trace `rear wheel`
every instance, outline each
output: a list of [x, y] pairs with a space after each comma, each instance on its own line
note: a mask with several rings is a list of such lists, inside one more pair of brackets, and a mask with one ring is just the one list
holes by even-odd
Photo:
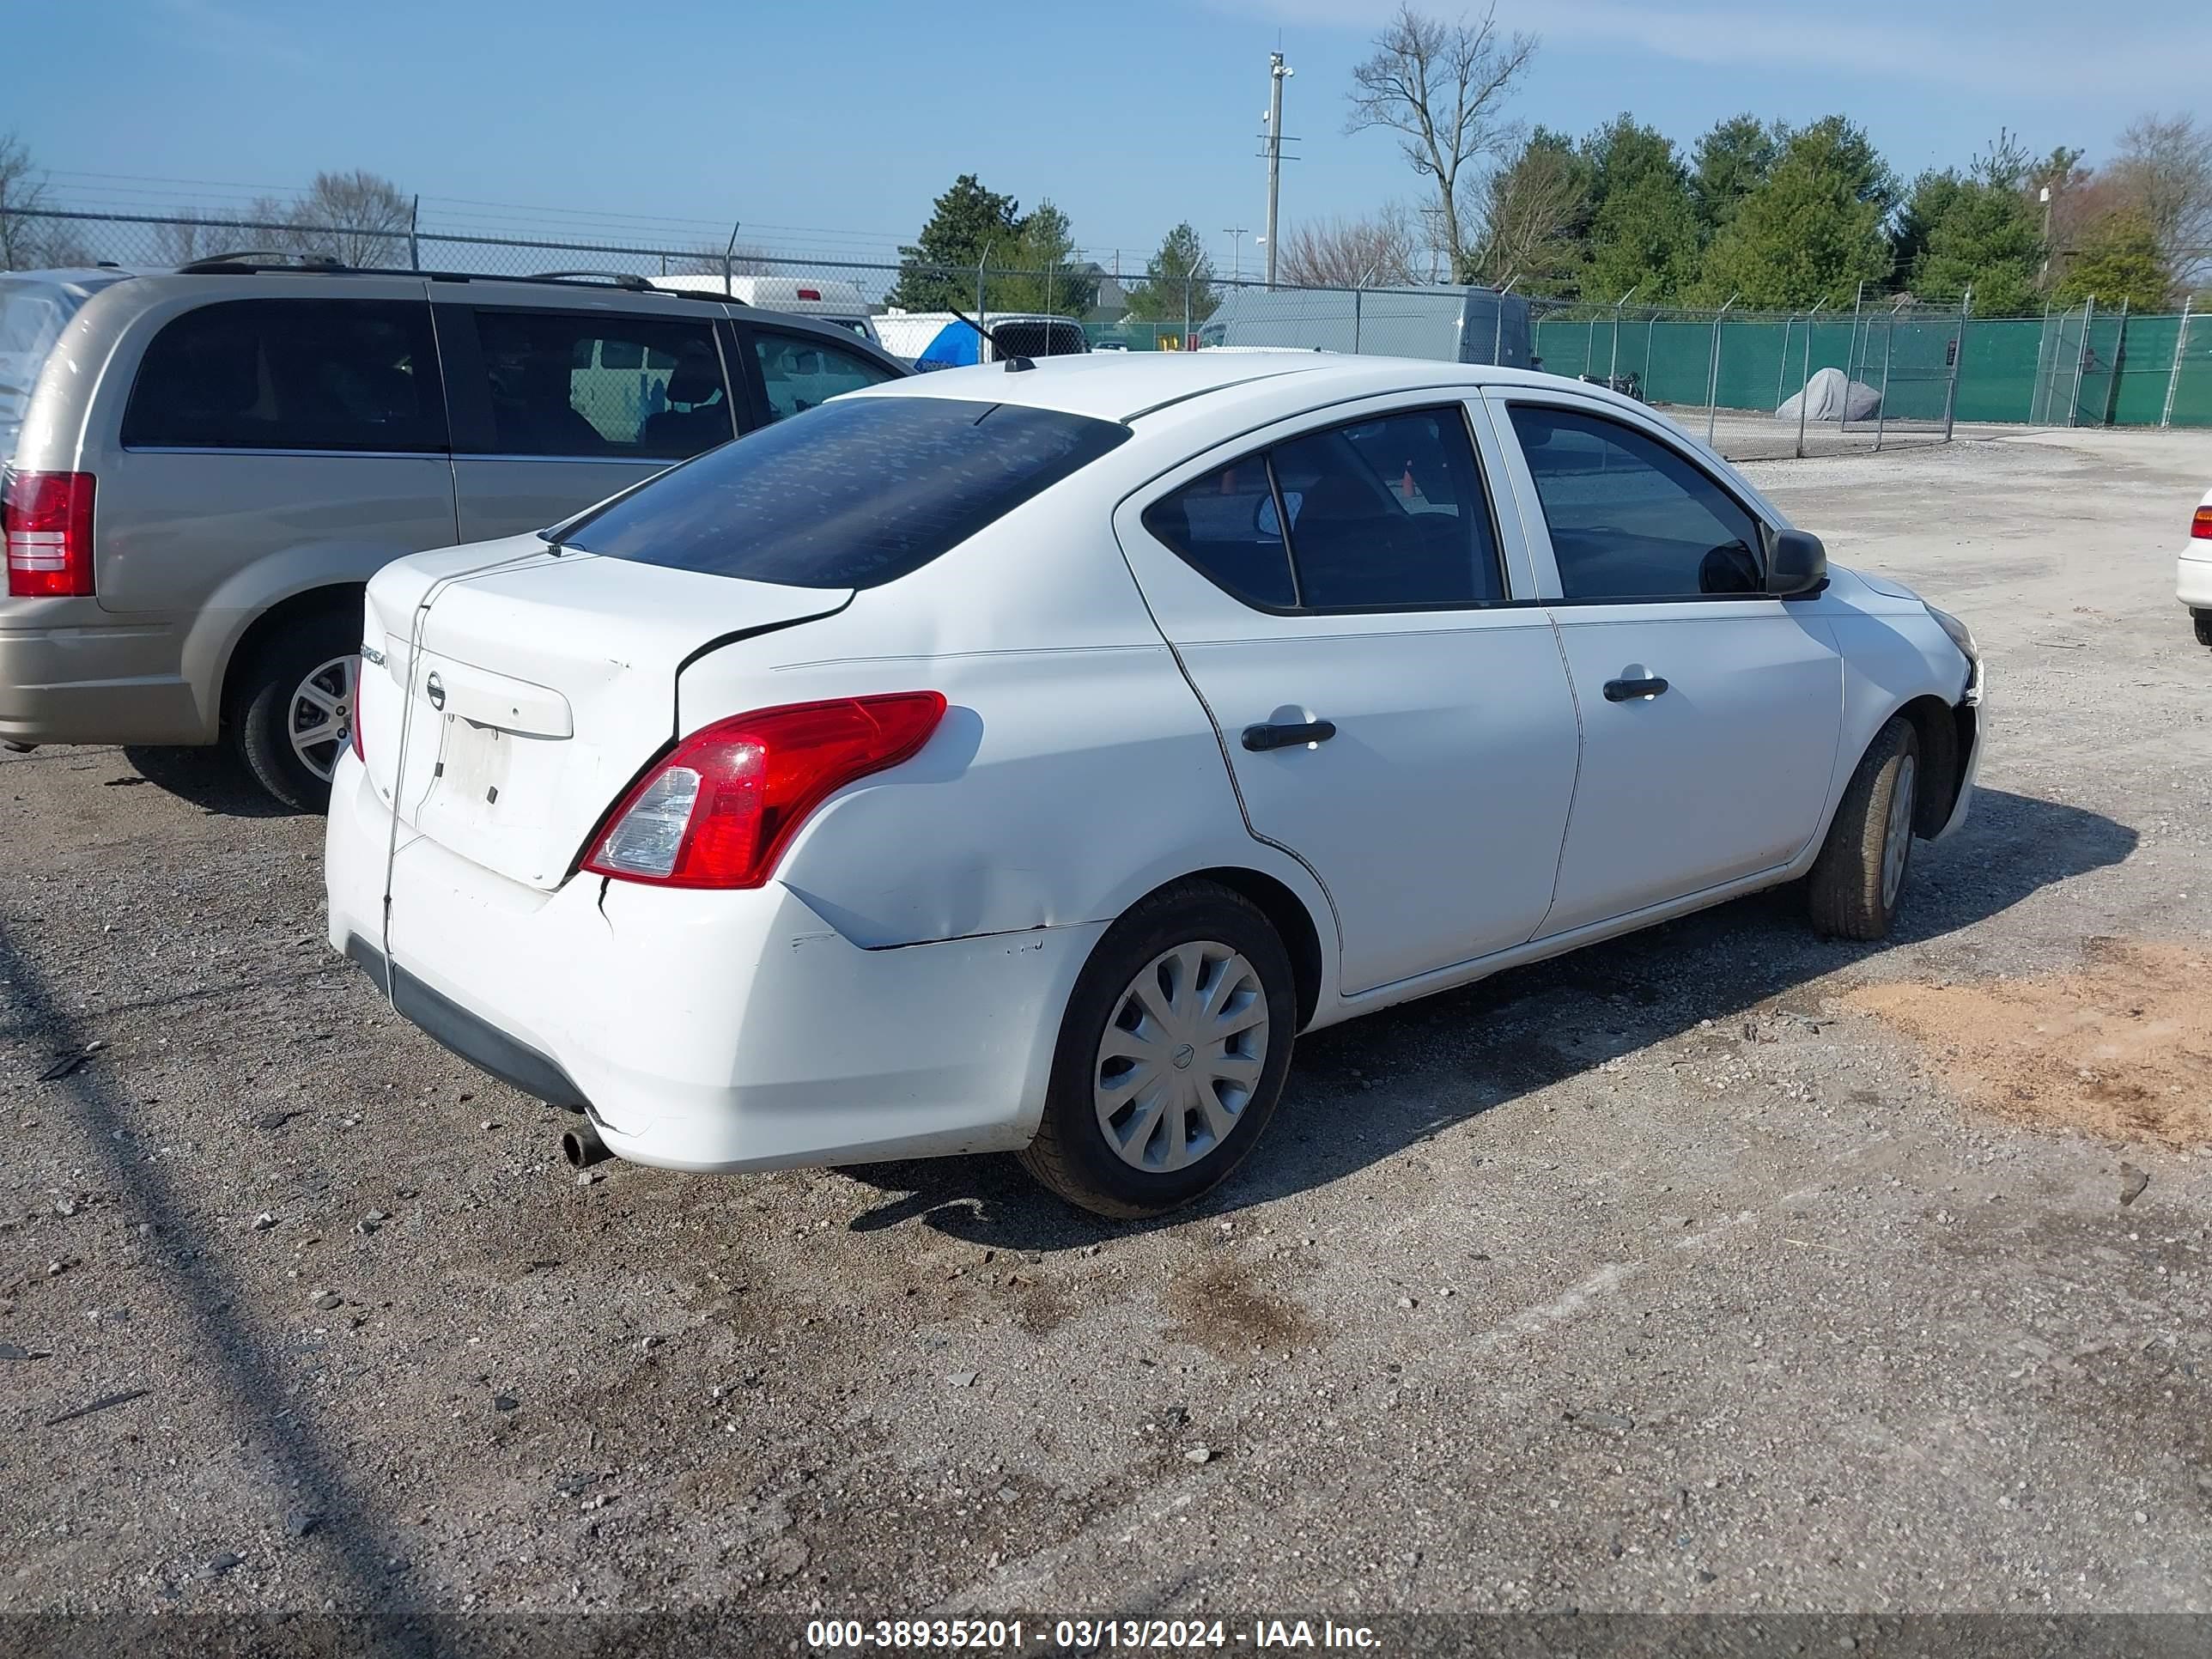
[[283, 804], [307, 812], [326, 811], [331, 778], [355, 719], [359, 671], [357, 626], [350, 614], [333, 611], [313, 614], [286, 624], [253, 654], [238, 681], [231, 717], [231, 738], [239, 755], [264, 789]]
[[1844, 791], [1825, 842], [1807, 881], [1812, 924], [1822, 934], [1864, 940], [1886, 938], [1893, 921], [1910, 860], [1918, 779], [1918, 739], [1911, 721], [1894, 715], [1876, 734]]
[[1222, 1181], [1256, 1143], [1282, 1092], [1297, 1022], [1297, 997], [1289, 957], [1268, 920], [1243, 896], [1211, 883], [1188, 881], [1144, 900], [1109, 929], [1080, 975], [1064, 1018], [1042, 1125], [1021, 1160], [1041, 1182], [1076, 1206], [1117, 1219], [1154, 1216], [1188, 1202]]
[[2195, 636], [2199, 644], [2212, 648], [2212, 611], [2197, 610], [2192, 611]]

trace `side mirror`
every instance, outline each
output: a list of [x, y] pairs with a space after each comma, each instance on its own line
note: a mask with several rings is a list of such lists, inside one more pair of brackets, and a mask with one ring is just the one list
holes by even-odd
[[1770, 536], [1766, 592], [1780, 598], [1808, 597], [1821, 591], [1827, 584], [1826, 560], [1824, 544], [1819, 538], [1806, 531], [1790, 529], [1776, 531]]

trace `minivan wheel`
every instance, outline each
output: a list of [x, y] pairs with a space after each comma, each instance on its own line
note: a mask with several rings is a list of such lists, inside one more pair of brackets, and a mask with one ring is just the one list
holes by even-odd
[[331, 776], [350, 736], [359, 678], [356, 621], [346, 613], [327, 611], [286, 625], [254, 655], [240, 679], [233, 704], [231, 740], [256, 780], [276, 799], [299, 811], [314, 812], [327, 810]]
[[2191, 612], [2196, 640], [2201, 645], [2212, 648], [2212, 610], [2196, 610]]
[[1064, 1018], [1039, 1132], [1020, 1158], [1033, 1176], [1073, 1205], [1115, 1218], [1154, 1216], [1188, 1203], [1225, 1178], [1256, 1142], [1278, 1103], [1287, 1073], [1297, 1020], [1297, 995], [1288, 954], [1266, 916], [1241, 895], [1210, 882], [1187, 881], [1143, 900], [1109, 928], [1079, 976]]
[[1917, 804], [1918, 743], [1914, 726], [1902, 715], [1892, 717], [1877, 732], [1847, 787], [1806, 885], [1814, 930], [1829, 936], [1874, 941], [1886, 937], [1894, 920], [1909, 864]]

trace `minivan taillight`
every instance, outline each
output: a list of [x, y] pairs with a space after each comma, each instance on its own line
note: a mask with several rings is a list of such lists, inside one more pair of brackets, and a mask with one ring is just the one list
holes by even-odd
[[12, 597], [82, 597], [94, 592], [92, 539], [94, 478], [90, 473], [9, 472], [0, 503], [0, 526], [4, 528], [9, 594]]
[[902, 763], [922, 749], [948, 706], [942, 694], [924, 690], [779, 707], [732, 717], [696, 732], [643, 775], [617, 805], [582, 862], [584, 870], [604, 876], [665, 887], [756, 889], [769, 880], [782, 852], [808, 815], [833, 793], [863, 777]]
[[2193, 516], [2191, 533], [2193, 538], [2212, 539], [2212, 504], [2197, 507]]

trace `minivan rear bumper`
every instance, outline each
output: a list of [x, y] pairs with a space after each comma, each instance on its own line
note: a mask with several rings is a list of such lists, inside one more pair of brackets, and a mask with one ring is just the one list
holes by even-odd
[[382, 919], [385, 866], [392, 820], [360, 763], [347, 755], [337, 773], [325, 842], [330, 942], [370, 969], [398, 1011], [452, 1050], [538, 1097], [587, 1109], [612, 1152], [637, 1162], [687, 1170], [738, 1170], [1016, 1149], [1033, 1137], [1064, 1007], [1103, 922], [877, 950], [854, 945], [788, 889], [684, 892], [579, 876], [549, 895], [510, 881], [405, 830], [393, 860], [388, 941]]
[[0, 739], [20, 743], [131, 743], [188, 745], [210, 740], [191, 689], [181, 676], [176, 635], [167, 625], [116, 624], [88, 600], [22, 600], [0, 607]]

